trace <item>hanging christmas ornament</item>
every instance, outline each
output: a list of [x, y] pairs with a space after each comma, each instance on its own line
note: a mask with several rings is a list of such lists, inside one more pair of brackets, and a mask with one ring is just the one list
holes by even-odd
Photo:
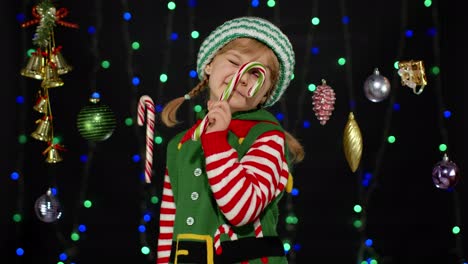
[[442, 161], [438, 162], [434, 167], [432, 171], [432, 179], [435, 186], [440, 189], [449, 190], [453, 188], [458, 182], [460, 178], [459, 168], [454, 162], [450, 161], [447, 154], [444, 154]]
[[21, 27], [25, 28], [33, 25], [38, 24], [33, 40], [34, 44], [41, 47], [47, 47], [51, 44], [56, 44], [51, 41], [51, 35], [53, 35], [53, 29], [57, 24], [65, 27], [74, 28], [79, 28], [78, 24], [68, 22], [61, 20], [68, 15], [68, 9], [64, 8], [56, 9], [53, 4], [51, 0], [43, 0], [38, 4], [32, 7], [32, 14], [34, 19], [27, 21], [21, 24]]
[[[63, 18], [68, 15], [68, 10], [64, 8], [56, 9], [51, 0], [41, 0], [37, 5], [33, 6], [32, 11], [33, 19], [21, 24], [23, 28], [38, 24], [32, 41], [37, 46], [36, 51], [32, 53], [25, 67], [20, 71], [21, 75], [27, 77], [39, 80], [42, 80], [41, 85], [44, 95], [40, 92], [33, 109], [45, 115], [42, 119], [35, 121], [38, 125], [36, 129], [31, 135], [35, 139], [48, 142], [50, 147], [53, 138], [52, 111], [48, 93], [48, 89], [63, 86], [64, 82], [60, 79], [59, 75], [67, 73], [73, 68], [66, 62], [61, 53], [62, 47], [56, 46], [54, 28], [58, 25], [77, 29], [79, 25], [63, 21]], [[52, 149], [48, 149], [43, 155], [47, 154], [46, 162], [55, 163], [62, 160], [57, 151], [57, 146], [53, 145]]]
[[38, 140], [47, 142], [51, 141], [53, 137], [53, 133], [52, 118], [51, 116], [44, 115], [42, 119], [40, 119], [36, 120], [36, 124], [38, 124], [35, 131], [31, 133], [32, 137]]
[[20, 71], [21, 75], [27, 77], [39, 80], [43, 80], [45, 61], [46, 63], [46, 59], [40, 48], [38, 48], [35, 52], [31, 53], [31, 57], [30, 57], [26, 66]]
[[40, 91], [38, 91], [38, 93], [35, 105], [34, 104], [33, 109], [39, 112], [40, 113], [47, 113], [48, 98], [46, 95], [42, 95], [42, 92]]
[[114, 114], [110, 108], [106, 105], [100, 103], [99, 97], [91, 97], [89, 100], [90, 103], [80, 110], [77, 119], [77, 125], [79, 132], [84, 139], [91, 141], [103, 141], [107, 139], [112, 135], [116, 125], [116, 122]]
[[388, 79], [380, 74], [378, 68], [375, 68], [373, 74], [368, 77], [365, 81], [364, 84], [364, 91], [365, 95], [370, 101], [375, 102], [379, 102], [387, 98], [390, 92], [390, 83]]
[[78, 28], [77, 24], [66, 22], [61, 20], [68, 15], [68, 10], [65, 8], [56, 9], [50, 0], [44, 0], [33, 7], [32, 12], [34, 19], [20, 24], [23, 28], [37, 24], [36, 31], [34, 35], [33, 42], [38, 47], [36, 51], [32, 53], [26, 67], [21, 70], [21, 75], [40, 80], [47, 78], [49, 80], [45, 80], [41, 83], [43, 88], [49, 88], [62, 86], [63, 82], [58, 78], [57, 74], [64, 74], [71, 71], [72, 67], [67, 64], [61, 53], [62, 46], [55, 47], [54, 28], [57, 24], [63, 26], [73, 28]]
[[154, 103], [151, 97], [147, 95], [144, 95], [140, 97], [137, 109], [138, 117], [137, 122], [139, 126], [143, 126], [145, 122], [145, 109], [146, 111], [146, 121], [147, 125], [146, 130], [146, 151], [145, 174], [145, 179], [146, 183], [151, 183], [152, 174], [153, 158], [153, 145], [154, 139], [155, 117], [155, 108]]
[[[401, 82], [403, 86], [406, 86], [412, 89], [414, 93], [419, 95], [423, 92], [424, 88], [427, 84], [427, 81], [423, 61], [415, 61], [411, 60], [409, 61], [400, 61], [398, 64], [398, 69], [399, 67], [398, 73], [401, 78]], [[418, 85], [421, 87], [417, 90]]]
[[45, 89], [63, 86], [65, 84], [59, 76], [57, 71], [57, 67], [51, 62], [50, 62], [45, 66], [44, 71], [44, 77], [41, 84], [41, 87]]
[[322, 79], [322, 84], [318, 86], [312, 97], [313, 110], [315, 114], [321, 125], [325, 125], [328, 120], [329, 120], [333, 110], [334, 110], [335, 94], [332, 88], [326, 84], [326, 80]]
[[344, 132], [343, 143], [345, 156], [348, 163], [353, 173], [356, 171], [359, 165], [361, 158], [363, 146], [361, 133], [358, 125], [354, 117], [353, 112], [350, 112], [347, 123], [345, 127]]
[[60, 155], [59, 150], [62, 151], [66, 150], [64, 148], [64, 147], [58, 144], [54, 144], [50, 143], [48, 148], [45, 149], [42, 154], [45, 155], [46, 155], [46, 157], [45, 161], [48, 163], [57, 163], [63, 160], [61, 156]]
[[53, 47], [50, 59], [51, 63], [53, 63], [53, 64], [57, 70], [57, 72], [60, 76], [69, 72], [74, 68], [68, 64], [61, 53], [62, 47], [63, 46]]
[[61, 206], [59, 201], [52, 193], [50, 187], [46, 193], [41, 196], [36, 200], [35, 205], [35, 211], [38, 218], [42, 221], [48, 223], [54, 222], [58, 220], [62, 215], [62, 211]]

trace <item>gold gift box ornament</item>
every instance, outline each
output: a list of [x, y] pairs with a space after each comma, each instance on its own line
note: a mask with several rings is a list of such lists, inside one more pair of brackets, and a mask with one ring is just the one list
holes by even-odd
[[[400, 76], [402, 85], [411, 88], [415, 94], [420, 94], [423, 92], [424, 88], [427, 84], [427, 82], [424, 65], [423, 61], [416, 61], [411, 60], [407, 61], [402, 61], [398, 62], [398, 69], [399, 67], [398, 73]], [[417, 88], [418, 84], [420, 86], [419, 91]]]

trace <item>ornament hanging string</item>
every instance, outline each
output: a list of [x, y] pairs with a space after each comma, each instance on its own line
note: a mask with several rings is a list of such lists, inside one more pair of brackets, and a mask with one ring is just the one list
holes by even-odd
[[[68, 9], [64, 8], [61, 8], [56, 11], [55, 16], [55, 23], [56, 23], [63, 26], [71, 28], [79, 28], [78, 24], [64, 21], [60, 20], [68, 15]], [[32, 7], [32, 14], [35, 18], [29, 21], [27, 21], [21, 24], [21, 27], [25, 28], [26, 27], [40, 23], [42, 15], [37, 11], [37, 6]]]
[[[265, 74], [266, 70], [262, 64], [258, 62], [250, 62], [241, 66], [230, 81], [224, 91], [219, 100], [222, 100], [226, 101], [230, 99], [232, 93], [239, 82], [244, 73], [256, 69], [259, 74], [258, 78], [256, 82], [248, 91], [247, 96], [251, 97], [255, 95], [263, 84], [265, 79]], [[196, 141], [206, 129], [208, 125], [208, 119], [206, 115], [198, 126], [197, 126], [192, 135], [192, 140]]]
[[140, 97], [138, 105], [138, 119], [137, 121], [139, 126], [143, 126], [145, 119], [145, 107], [146, 109], [146, 120], [147, 124], [146, 131], [146, 151], [145, 174], [145, 179], [146, 183], [151, 183], [152, 168], [153, 160], [153, 144], [155, 121], [155, 109], [153, 100], [148, 95], [144, 95]]

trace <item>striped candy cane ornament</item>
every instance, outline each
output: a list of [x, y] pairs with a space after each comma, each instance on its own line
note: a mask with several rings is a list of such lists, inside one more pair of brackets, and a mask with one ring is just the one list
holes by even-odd
[[[250, 62], [241, 66], [230, 81], [224, 91], [219, 100], [223, 100], [228, 101], [232, 93], [232, 92], [240, 81], [243, 74], [251, 70], [256, 69], [258, 70], [259, 74], [258, 78], [256, 82], [248, 91], [247, 97], [251, 97], [255, 95], [263, 84], [265, 79], [265, 75], [266, 69], [261, 63], [257, 62]], [[208, 119], [206, 115], [198, 126], [197, 126], [192, 135], [192, 140], [196, 141], [201, 135], [205, 130], [208, 125]]]
[[145, 119], [145, 108], [146, 110], [146, 120], [147, 124], [146, 131], [146, 151], [145, 174], [145, 179], [146, 183], [150, 183], [152, 175], [153, 153], [153, 144], [155, 121], [155, 109], [153, 100], [148, 95], [144, 95], [140, 97], [138, 105], [138, 119], [137, 121], [139, 126], [143, 126]]

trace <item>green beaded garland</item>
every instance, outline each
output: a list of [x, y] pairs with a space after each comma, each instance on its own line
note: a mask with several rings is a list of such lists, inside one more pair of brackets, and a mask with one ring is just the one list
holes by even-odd
[[77, 120], [77, 125], [80, 135], [85, 139], [91, 141], [103, 141], [109, 138], [113, 134], [116, 124], [115, 116], [111, 109], [106, 105], [100, 104], [98, 99], [90, 99], [90, 104], [81, 109], [78, 115]]

